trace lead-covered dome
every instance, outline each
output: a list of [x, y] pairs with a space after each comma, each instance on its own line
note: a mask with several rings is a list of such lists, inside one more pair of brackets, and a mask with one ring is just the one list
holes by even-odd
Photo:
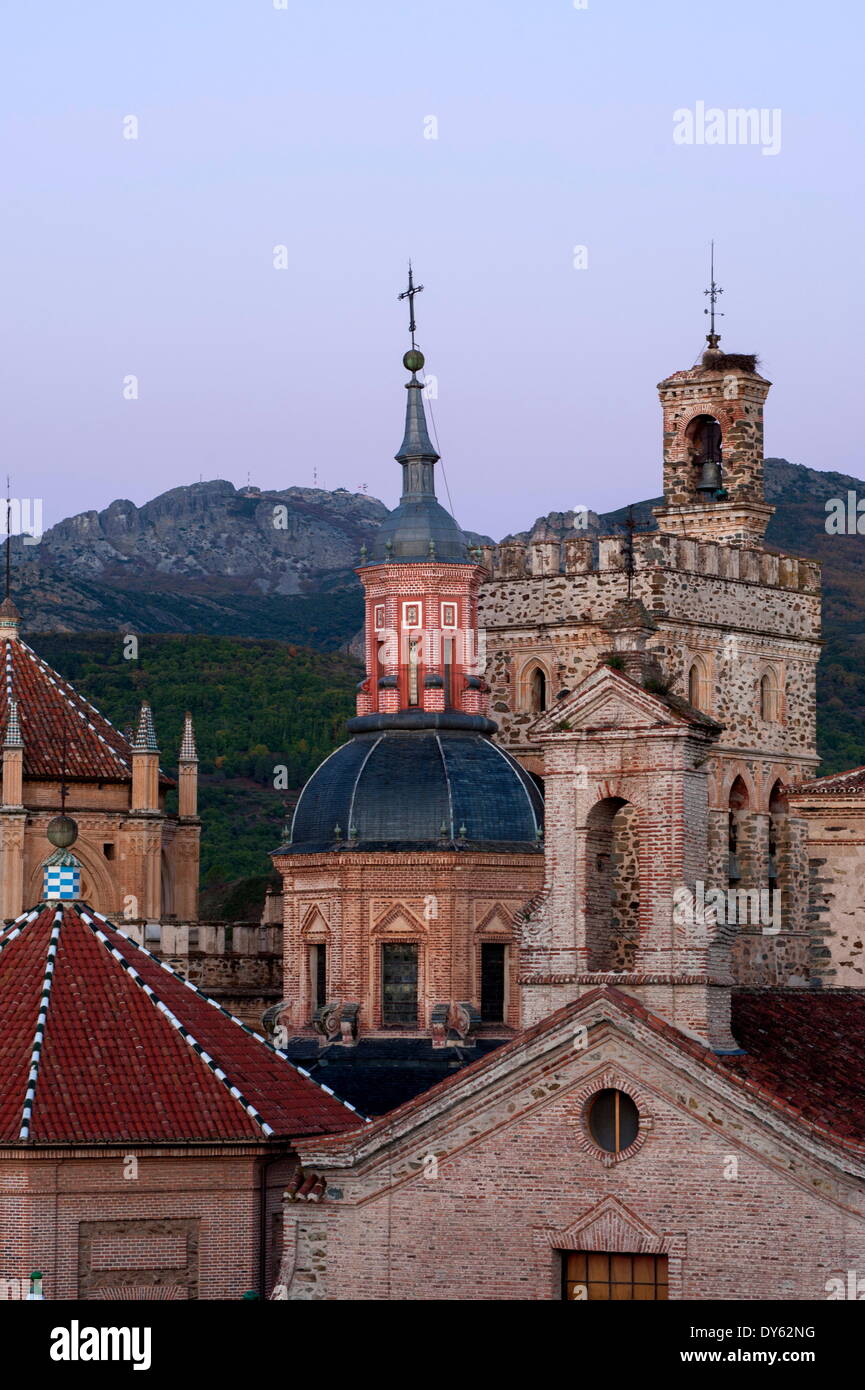
[[293, 817], [291, 841], [279, 852], [293, 854], [351, 849], [400, 851], [451, 848], [509, 853], [540, 851], [543, 822], [543, 799], [529, 774], [511, 757], [492, 742], [489, 735], [497, 727], [486, 718], [456, 713], [404, 712], [400, 714], [363, 716], [349, 721], [347, 729], [355, 735], [320, 766], [303, 788]]

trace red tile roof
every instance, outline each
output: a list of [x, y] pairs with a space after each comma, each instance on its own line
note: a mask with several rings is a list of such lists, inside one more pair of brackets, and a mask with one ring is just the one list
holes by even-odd
[[861, 1065], [862, 1040], [865, 1035], [865, 990], [751, 990], [733, 992], [732, 1031], [746, 1055], [721, 1057], [724, 1068], [762, 1090], [787, 1107], [808, 1124], [828, 1131], [839, 1141], [861, 1147], [865, 1141], [865, 1078]]
[[865, 790], [865, 767], [859, 767], [836, 774], [815, 778], [785, 787], [786, 795], [814, 794], [827, 795], [862, 794]]
[[54, 1143], [255, 1140], [334, 1132], [361, 1125], [362, 1117], [216, 1004], [85, 904], [60, 904], [35, 908], [0, 933], [0, 1143]]
[[17, 699], [19, 718], [24, 744], [24, 776], [31, 778], [57, 778], [61, 775], [64, 729], [66, 733], [66, 775], [70, 778], [98, 779], [105, 781], [125, 781], [131, 778], [131, 751], [126, 738], [67, 682], [21, 640], [0, 639], [0, 733], [5, 733], [10, 694]]

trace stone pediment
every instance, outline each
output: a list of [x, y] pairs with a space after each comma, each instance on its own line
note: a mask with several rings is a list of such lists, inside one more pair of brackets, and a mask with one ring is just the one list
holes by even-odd
[[709, 722], [681, 701], [672, 704], [669, 697], [649, 691], [610, 666], [601, 666], [532, 724], [529, 731], [534, 738], [601, 729], [656, 729], [660, 726], [683, 728], [692, 723], [703, 724]]

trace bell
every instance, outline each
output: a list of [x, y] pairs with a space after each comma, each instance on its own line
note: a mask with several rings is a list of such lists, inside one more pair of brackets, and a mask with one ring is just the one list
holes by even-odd
[[701, 472], [697, 486], [698, 491], [708, 494], [713, 494], [721, 489], [721, 471], [718, 462], [705, 458], [702, 462]]

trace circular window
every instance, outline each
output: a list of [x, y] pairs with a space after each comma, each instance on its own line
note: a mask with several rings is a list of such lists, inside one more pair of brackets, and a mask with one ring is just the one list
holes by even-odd
[[609, 1153], [620, 1153], [634, 1143], [639, 1133], [639, 1113], [636, 1105], [628, 1094], [618, 1089], [606, 1089], [597, 1093], [590, 1101], [588, 1111], [588, 1126], [592, 1139], [600, 1148]]

